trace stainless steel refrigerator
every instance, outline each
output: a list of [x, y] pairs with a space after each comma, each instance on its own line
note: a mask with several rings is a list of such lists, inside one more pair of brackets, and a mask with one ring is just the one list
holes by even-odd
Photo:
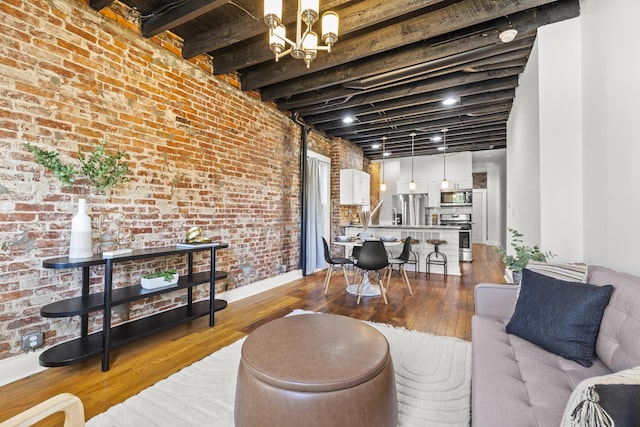
[[401, 194], [392, 196], [393, 202], [394, 214], [396, 213], [400, 216], [402, 225], [426, 225], [427, 223], [426, 218], [427, 194]]

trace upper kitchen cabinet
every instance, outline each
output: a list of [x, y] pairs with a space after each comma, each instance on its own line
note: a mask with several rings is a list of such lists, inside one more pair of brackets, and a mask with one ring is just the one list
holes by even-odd
[[354, 169], [344, 169], [340, 171], [340, 205], [359, 205], [366, 206], [370, 205], [370, 175], [362, 171]]
[[427, 207], [431, 208], [435, 208], [440, 206], [440, 198], [441, 180], [433, 180], [429, 182], [429, 186], [427, 203]]

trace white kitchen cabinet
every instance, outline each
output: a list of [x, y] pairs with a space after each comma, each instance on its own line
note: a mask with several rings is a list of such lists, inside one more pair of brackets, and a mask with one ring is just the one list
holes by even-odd
[[428, 193], [429, 189], [429, 184], [426, 182], [416, 181], [416, 188], [412, 192], [409, 188], [409, 182], [402, 182], [398, 181], [397, 184], [397, 194], [405, 194], [414, 193], [419, 194], [424, 193]]
[[456, 183], [457, 184], [457, 188], [462, 189], [472, 189], [473, 187], [473, 179], [471, 178], [459, 178]]
[[428, 196], [427, 207], [432, 208], [440, 206], [440, 200], [441, 180], [430, 180], [428, 188]]
[[340, 205], [359, 205], [366, 206], [370, 205], [370, 176], [368, 173], [355, 169], [344, 169], [340, 171]]

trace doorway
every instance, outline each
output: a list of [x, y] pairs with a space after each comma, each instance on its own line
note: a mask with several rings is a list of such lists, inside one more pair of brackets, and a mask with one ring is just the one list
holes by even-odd
[[487, 240], [487, 200], [486, 202], [487, 194], [487, 189], [473, 189], [472, 216], [472, 243], [476, 243], [485, 244]]
[[317, 270], [325, 268], [323, 247], [321, 239], [323, 237], [329, 241], [330, 237], [330, 178], [331, 160], [327, 157], [309, 150], [307, 154], [308, 173], [315, 175], [307, 178], [307, 194], [306, 201], [308, 209], [306, 229], [307, 233], [306, 260], [306, 272], [311, 273]]

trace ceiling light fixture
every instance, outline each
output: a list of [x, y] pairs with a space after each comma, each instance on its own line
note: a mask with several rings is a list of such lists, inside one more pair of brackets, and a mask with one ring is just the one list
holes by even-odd
[[385, 142], [387, 138], [388, 137], [384, 136], [382, 138], [382, 151], [383, 155], [382, 160], [382, 166], [381, 177], [380, 190], [381, 192], [385, 192], [387, 188], [386, 185], [384, 178], [384, 167], [385, 147]]
[[414, 139], [416, 135], [415, 132], [410, 133], [412, 139], [411, 152], [411, 181], [409, 184], [409, 191], [413, 192], [416, 188], [416, 184], [414, 180]]
[[445, 128], [443, 130], [442, 128], [443, 136], [443, 151], [444, 149], [443, 158], [443, 179], [441, 183], [441, 189], [448, 189], [449, 187], [448, 180], [447, 182], [446, 175], [446, 133], [449, 129]]
[[445, 106], [452, 106], [458, 103], [459, 102], [457, 98], [451, 97], [450, 97], [443, 100], [442, 103]]
[[499, 35], [500, 40], [504, 43], [508, 43], [512, 41], [516, 38], [518, 32], [517, 30], [513, 28], [509, 28], [509, 29], [502, 31]]
[[373, 143], [375, 144], [372, 144], [371, 148], [374, 149], [378, 149], [382, 146], [381, 145], [377, 143]]
[[353, 123], [355, 119], [351, 116], [347, 116], [342, 119], [343, 123], [348, 124], [349, 124]]
[[[296, 37], [294, 41], [286, 37], [286, 29], [282, 22], [282, 0], [264, 0], [264, 21], [269, 28], [269, 47], [274, 52], [276, 61], [290, 53], [293, 58], [304, 60], [308, 69], [312, 60], [316, 57], [317, 51], [325, 51], [330, 52], [332, 46], [338, 39], [338, 30], [339, 18], [336, 12], [328, 11], [322, 15], [322, 39], [326, 46], [318, 46], [318, 35], [312, 31], [312, 27], [319, 17], [319, 0], [297, 0], [298, 7], [296, 23]], [[284, 51], [287, 44], [291, 47]], [[307, 25], [303, 32], [303, 23]]]

